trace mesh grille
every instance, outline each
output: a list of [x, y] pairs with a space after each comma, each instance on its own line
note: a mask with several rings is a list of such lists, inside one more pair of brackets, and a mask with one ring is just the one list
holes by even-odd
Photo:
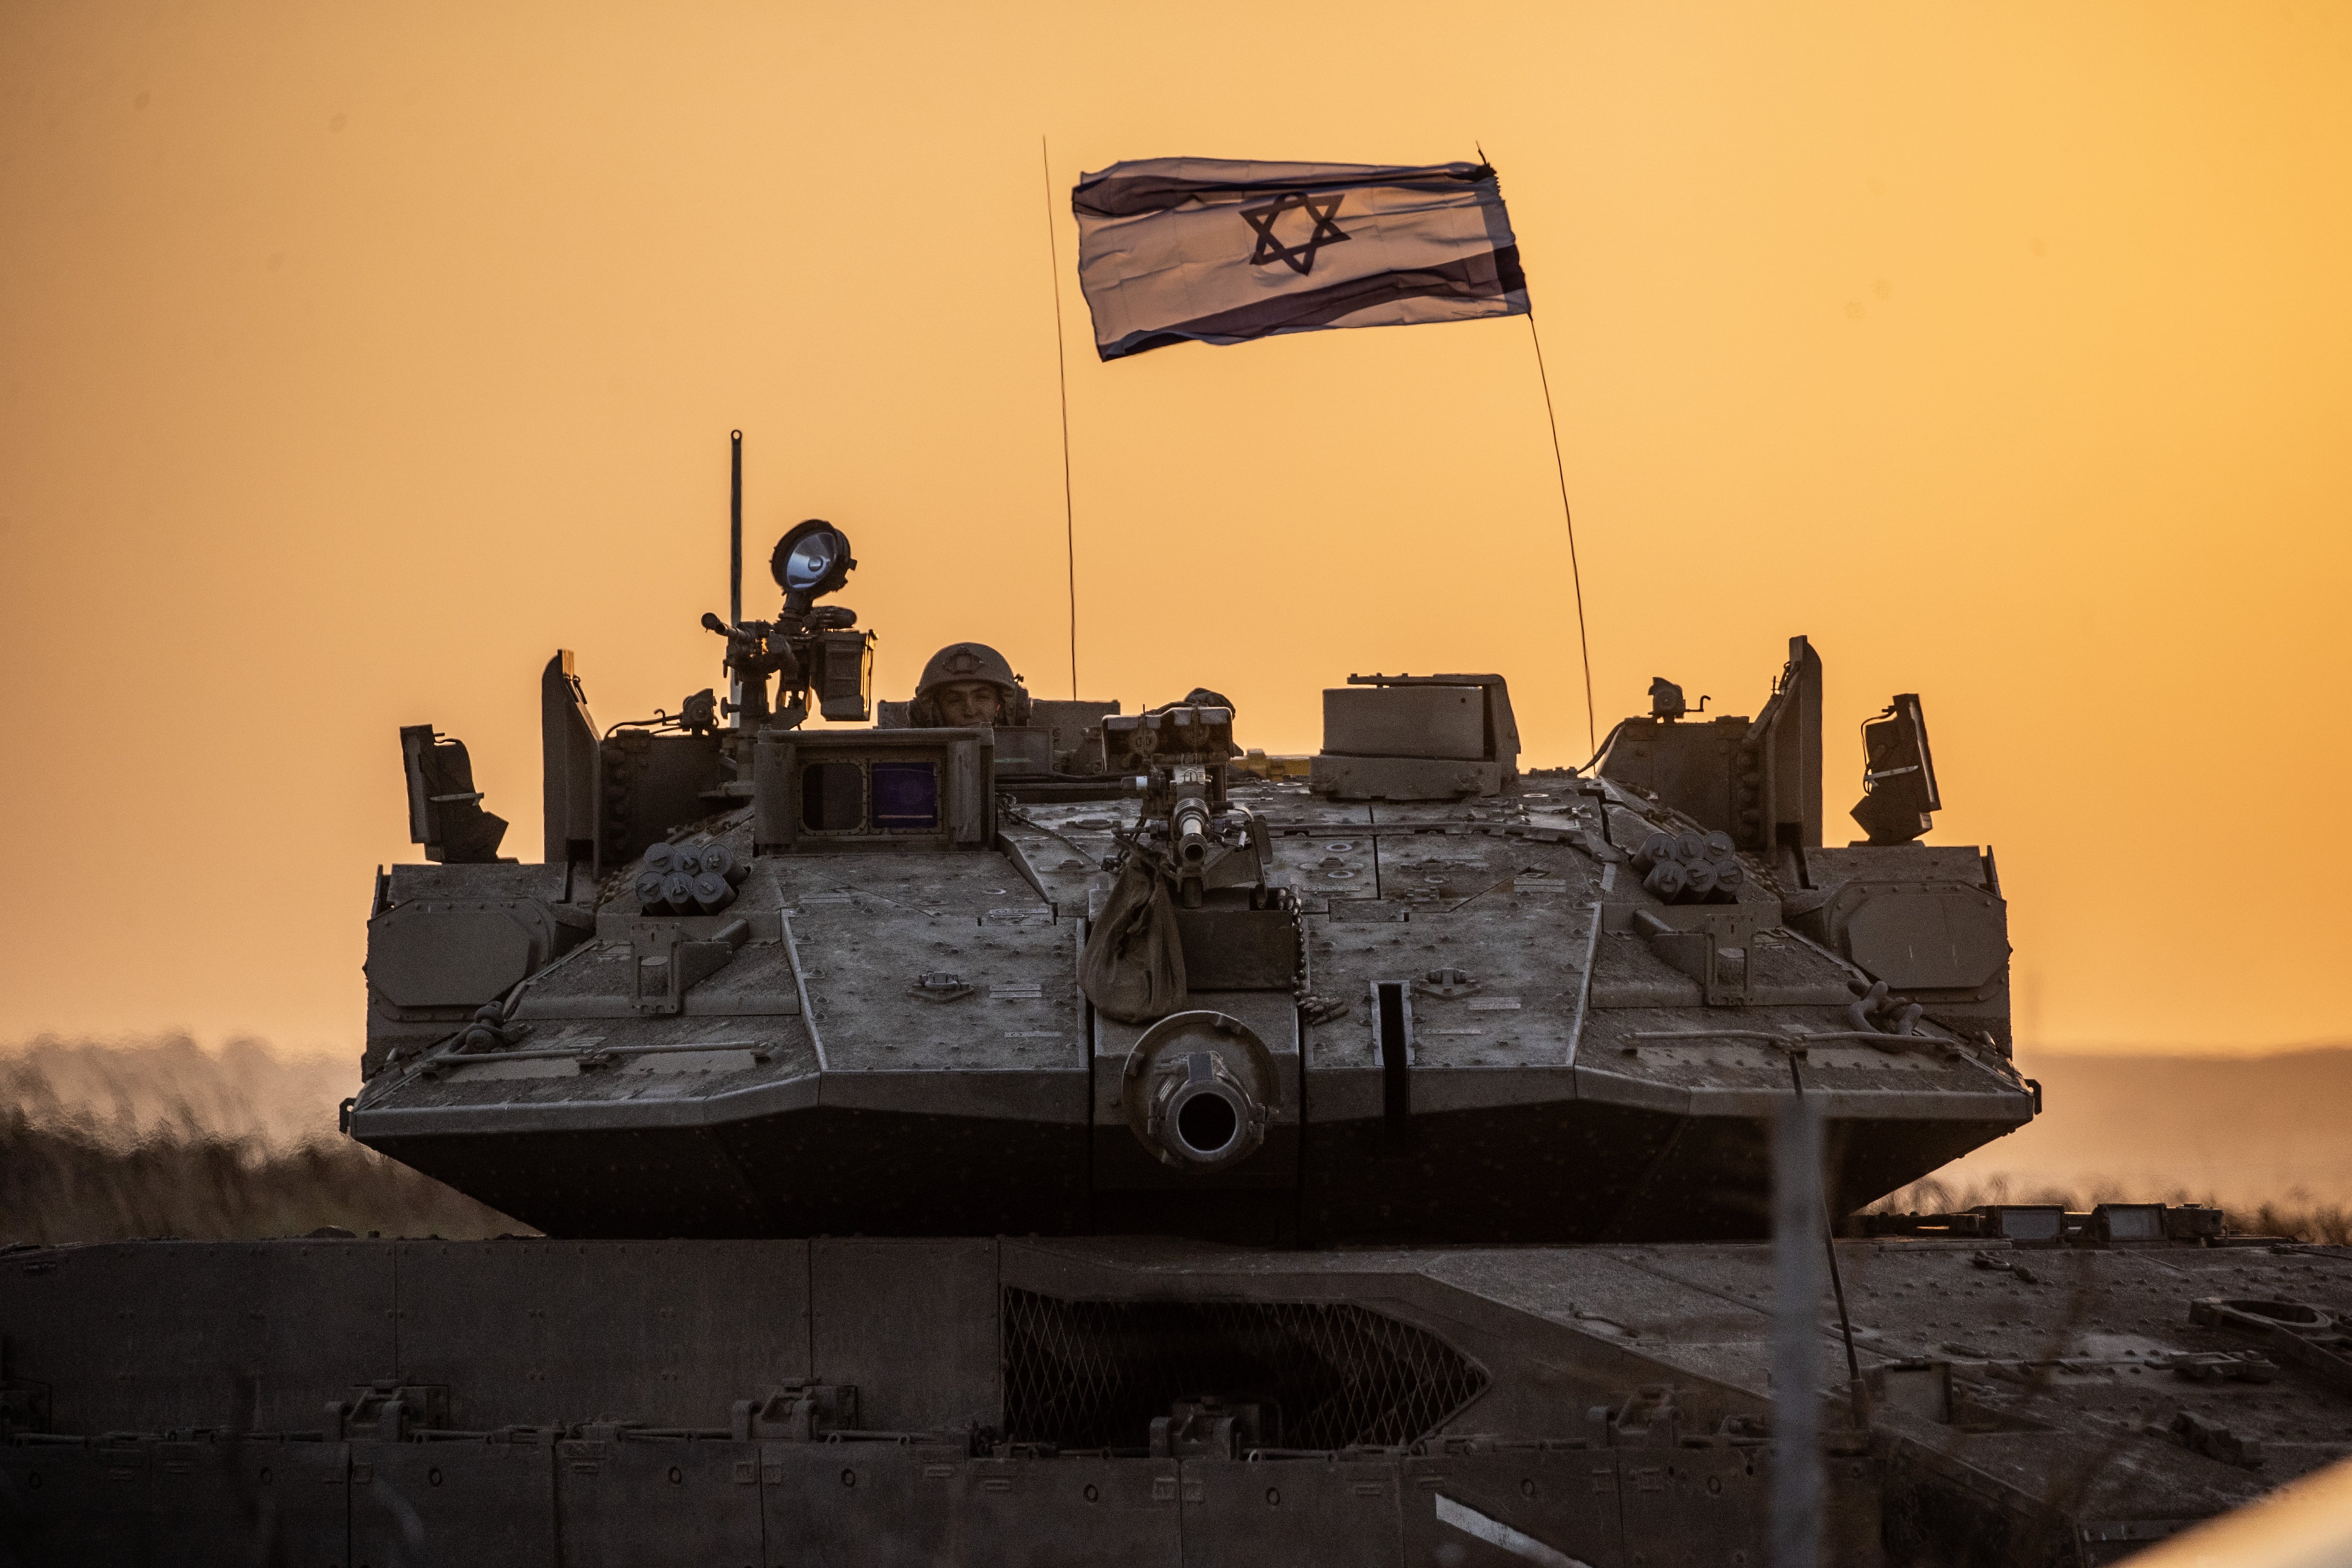
[[1411, 1444], [1430, 1435], [1486, 1386], [1487, 1374], [1432, 1333], [1350, 1304], [1066, 1300], [1007, 1288], [1003, 1310], [1005, 1415], [1008, 1437], [1070, 1448], [1139, 1448], [1148, 1445], [1151, 1419], [1169, 1414], [1171, 1402], [1210, 1394], [1265, 1404], [1265, 1445], [1318, 1449]]

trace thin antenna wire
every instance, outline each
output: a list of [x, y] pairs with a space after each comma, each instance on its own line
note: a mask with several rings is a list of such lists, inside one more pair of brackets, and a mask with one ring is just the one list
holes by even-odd
[[[1849, 1394], [1857, 1426], [1867, 1426], [1870, 1414], [1867, 1385], [1861, 1376], [1838, 1258], [1835, 1251], [1836, 1226], [1825, 1180], [1821, 1195], [1822, 1219], [1829, 1278], [1832, 1288], [1849, 1374]], [[1792, 1054], [1789, 1059], [1796, 1095], [1801, 1099], [1806, 1094], [1799, 1059]]]
[[1059, 378], [1062, 443], [1065, 470], [1066, 570], [1068, 589], [1071, 700], [1078, 697], [1074, 506], [1067, 408], [1066, 361], [1060, 306], [1057, 244], [1055, 229], [1054, 190], [1047, 138], [1041, 133], [1041, 158], [1045, 181], [1050, 262], [1053, 277], [1056, 342], [1056, 363]]
[[1531, 307], [1528, 316], [1546, 404], [1570, 550], [1588, 716], [1588, 744], [1597, 739], [1597, 721], [1579, 564], [1559, 435], [1535, 318]]
[[1860, 1374], [1853, 1331], [1835, 1248], [1835, 1224], [1825, 1190], [1823, 1197], [1823, 1226], [1830, 1277], [1834, 1295], [1849, 1374], [1849, 1389], [1858, 1421], [1867, 1420], [1867, 1387]]

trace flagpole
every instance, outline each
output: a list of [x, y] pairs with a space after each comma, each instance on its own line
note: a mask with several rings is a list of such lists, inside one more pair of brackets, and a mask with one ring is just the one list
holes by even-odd
[[1066, 358], [1060, 305], [1057, 245], [1055, 230], [1054, 190], [1047, 138], [1041, 133], [1041, 159], [1045, 179], [1050, 267], [1052, 273], [1056, 335], [1056, 364], [1059, 380], [1062, 447], [1065, 473], [1066, 576], [1067, 580], [1071, 700], [1078, 700], [1074, 506], [1067, 408]]
[[1535, 318], [1530, 303], [1528, 317], [1545, 400], [1570, 553], [1588, 717], [1588, 746], [1597, 748], [1597, 724], [1585, 616], [1575, 540], [1560, 439]]

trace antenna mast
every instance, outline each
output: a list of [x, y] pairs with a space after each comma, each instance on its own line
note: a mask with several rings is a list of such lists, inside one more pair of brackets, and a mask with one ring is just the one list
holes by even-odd
[[739, 429], [730, 432], [731, 454], [730, 568], [730, 626], [740, 625], [742, 618], [741, 590], [742, 568], [742, 432]]
[[[730, 472], [730, 605], [728, 629], [731, 632], [742, 625], [741, 581], [742, 572], [742, 431], [739, 428], [730, 432], [731, 460]], [[730, 663], [728, 705], [729, 728], [742, 728], [743, 679]]]

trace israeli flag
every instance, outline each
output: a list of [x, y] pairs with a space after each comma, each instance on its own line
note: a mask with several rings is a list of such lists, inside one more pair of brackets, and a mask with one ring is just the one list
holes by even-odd
[[1079, 279], [1092, 313], [1098, 353], [1106, 361], [1183, 341], [1235, 343], [1271, 335], [1328, 329], [1444, 322], [1528, 312], [1527, 284], [1494, 169], [1483, 163], [1386, 166], [1171, 158], [1123, 162], [1083, 177], [1072, 195], [1080, 231]]

